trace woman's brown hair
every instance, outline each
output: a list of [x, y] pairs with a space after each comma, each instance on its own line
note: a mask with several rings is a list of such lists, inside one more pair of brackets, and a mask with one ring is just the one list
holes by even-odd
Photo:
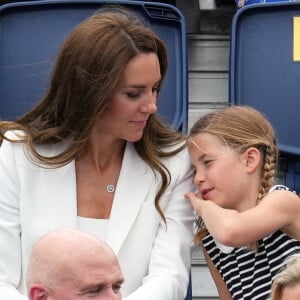
[[[15, 142], [27, 143], [34, 161], [44, 167], [60, 167], [79, 157], [86, 147], [88, 135], [96, 120], [100, 118], [118, 84], [121, 75], [129, 61], [139, 53], [156, 53], [159, 60], [162, 82], [166, 74], [168, 62], [167, 51], [165, 44], [157, 34], [143, 23], [135, 14], [126, 9], [119, 6], [109, 6], [100, 10], [77, 26], [67, 37], [58, 54], [54, 68], [48, 92], [34, 108], [14, 122], [0, 122], [0, 140], [7, 139], [4, 135], [6, 130], [21, 130], [26, 133]], [[184, 146], [182, 134], [172, 129], [154, 113], [149, 119], [142, 138], [134, 144], [137, 151], [144, 161], [149, 164], [152, 169], [160, 174], [162, 178], [162, 185], [156, 196], [155, 203], [158, 212], [164, 217], [158, 203], [160, 197], [165, 190], [170, 181], [170, 173], [161, 161], [161, 158], [171, 156], [180, 151]], [[45, 157], [36, 151], [36, 145], [44, 145], [57, 143], [71, 137], [72, 139], [69, 148], [55, 156]], [[166, 147], [176, 146], [173, 150], [167, 151]]]

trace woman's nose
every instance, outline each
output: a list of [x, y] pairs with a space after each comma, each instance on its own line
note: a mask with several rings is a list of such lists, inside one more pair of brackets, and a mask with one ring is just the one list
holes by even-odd
[[156, 101], [154, 102], [152, 102], [147, 105], [148, 112], [152, 114], [156, 112], [157, 112], [157, 108]]
[[157, 112], [157, 95], [152, 93], [148, 96], [148, 97], [145, 103], [141, 106], [141, 110], [143, 113], [147, 113], [152, 114], [156, 112]]

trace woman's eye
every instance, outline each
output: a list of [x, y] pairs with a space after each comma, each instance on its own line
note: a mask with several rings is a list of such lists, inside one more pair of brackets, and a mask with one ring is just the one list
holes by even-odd
[[127, 96], [130, 98], [138, 98], [140, 95], [140, 93], [136, 93], [132, 92], [133, 93], [127, 93]]
[[152, 92], [157, 94], [158, 95], [160, 91], [160, 87], [154, 87], [156, 88], [152, 88]]
[[214, 160], [205, 160], [204, 163], [204, 165], [208, 165]]

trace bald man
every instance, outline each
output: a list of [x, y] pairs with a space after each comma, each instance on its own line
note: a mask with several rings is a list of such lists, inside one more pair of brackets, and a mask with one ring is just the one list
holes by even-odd
[[106, 243], [91, 235], [80, 231], [76, 229], [66, 228], [62, 228], [50, 232], [37, 241], [31, 252], [26, 281], [29, 299], [32, 300], [84, 300], [88, 299], [99, 300], [121, 300], [120, 290], [123, 280], [123, 276], [116, 256], [113, 251]]

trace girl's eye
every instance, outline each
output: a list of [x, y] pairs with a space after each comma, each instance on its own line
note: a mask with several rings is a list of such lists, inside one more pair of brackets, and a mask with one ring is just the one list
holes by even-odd
[[204, 163], [204, 165], [208, 165], [214, 160], [205, 160]]

